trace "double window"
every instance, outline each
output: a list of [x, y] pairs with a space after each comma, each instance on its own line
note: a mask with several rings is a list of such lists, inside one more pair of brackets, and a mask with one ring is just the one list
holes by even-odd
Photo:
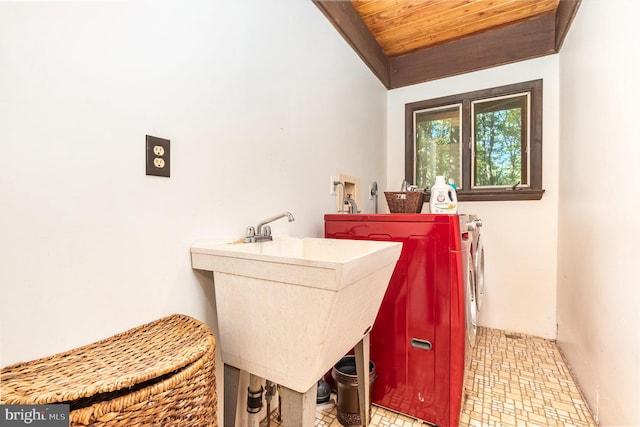
[[406, 137], [405, 154], [405, 177], [407, 181], [427, 190], [434, 184], [436, 176], [443, 175], [457, 185], [459, 200], [536, 200], [541, 198], [544, 191], [542, 187], [542, 80], [528, 82], [407, 104], [405, 108]]

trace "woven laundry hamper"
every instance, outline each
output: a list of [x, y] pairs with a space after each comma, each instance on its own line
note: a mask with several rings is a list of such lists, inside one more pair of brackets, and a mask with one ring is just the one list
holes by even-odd
[[423, 192], [419, 191], [413, 192], [384, 192], [385, 196], [390, 212], [391, 213], [420, 213], [423, 207], [425, 195]]
[[139, 426], [217, 426], [217, 400], [215, 384], [214, 336], [206, 325], [188, 316], [175, 314], [135, 328], [89, 345], [49, 357], [2, 368], [0, 376], [0, 404], [51, 404], [62, 403], [70, 405], [70, 426], [128, 427]]

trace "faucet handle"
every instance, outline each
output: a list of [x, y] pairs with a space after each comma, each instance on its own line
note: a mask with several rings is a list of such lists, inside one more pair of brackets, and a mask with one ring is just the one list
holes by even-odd
[[246, 230], [245, 238], [246, 237], [251, 237], [255, 236], [256, 232], [255, 233], [255, 228], [252, 226], [248, 226]]
[[267, 236], [271, 236], [271, 229], [269, 225], [265, 225], [262, 230], [262, 236], [269, 237]]

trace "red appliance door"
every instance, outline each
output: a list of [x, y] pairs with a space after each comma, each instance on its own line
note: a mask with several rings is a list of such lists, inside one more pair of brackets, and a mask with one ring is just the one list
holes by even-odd
[[372, 400], [375, 404], [439, 425], [446, 425], [449, 420], [449, 335], [446, 330], [449, 322], [449, 226], [446, 222], [410, 221], [356, 221], [351, 220], [325, 220], [325, 237], [376, 240], [398, 241], [403, 243], [403, 249], [391, 279], [370, 335], [371, 343], [371, 359], [376, 365], [377, 378], [373, 385]]

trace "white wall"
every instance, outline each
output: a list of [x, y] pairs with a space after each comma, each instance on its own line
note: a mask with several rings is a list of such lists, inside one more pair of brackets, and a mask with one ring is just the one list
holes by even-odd
[[636, 18], [640, 13], [640, 4], [635, 0], [598, 1], [586, 0], [582, 4], [560, 54], [561, 118], [558, 299], [558, 340], [576, 374], [580, 385], [596, 417], [602, 426], [640, 425], [640, 292], [637, 269], [640, 237], [640, 226], [634, 215], [640, 207], [640, 195], [635, 187], [640, 181], [640, 138], [637, 132], [640, 92], [636, 62], [640, 35]]
[[[329, 195], [329, 176], [342, 172], [359, 177], [364, 186], [375, 179], [384, 186], [385, 164], [386, 91], [311, 1], [288, 0], [210, 1], [175, 1], [154, 2], [0, 2], [0, 322], [0, 366], [64, 351], [175, 312], [188, 314], [214, 325], [212, 276], [191, 270], [189, 248], [195, 239], [217, 237], [241, 238], [246, 226], [288, 209], [297, 221], [272, 223], [274, 234], [321, 236], [323, 232], [323, 214], [335, 211], [335, 198]], [[171, 179], [145, 176], [145, 134], [171, 139]], [[363, 195], [362, 211], [373, 212], [373, 205]]]
[[548, 338], [556, 338], [556, 272], [558, 171], [558, 56], [555, 55], [389, 91], [388, 97], [387, 158], [387, 182], [391, 190], [397, 191], [404, 177], [404, 108], [406, 103], [543, 78], [543, 187], [546, 191], [540, 201], [486, 202], [460, 202], [459, 213], [478, 213], [484, 224], [482, 230], [486, 256], [485, 271], [486, 287], [482, 311], [479, 315], [479, 323], [484, 326], [527, 333]]

